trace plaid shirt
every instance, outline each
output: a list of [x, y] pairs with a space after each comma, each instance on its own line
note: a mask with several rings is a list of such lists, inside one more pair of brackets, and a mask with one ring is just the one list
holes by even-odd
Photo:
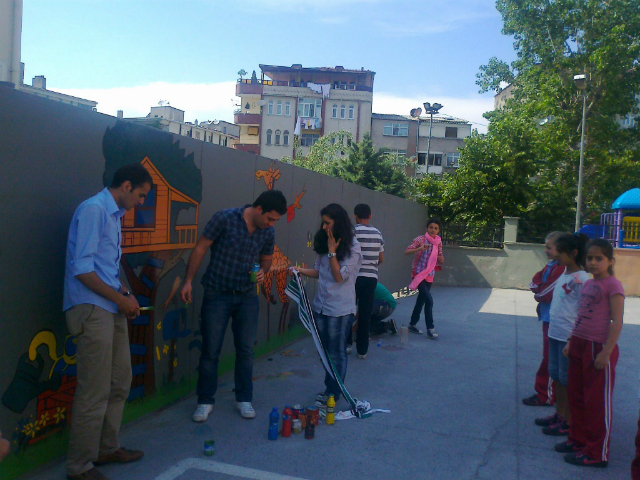
[[[412, 278], [422, 271], [427, 266], [428, 257], [431, 253], [432, 248], [433, 248], [431, 244], [429, 244], [429, 248], [425, 251], [420, 251], [415, 253], [412, 262]], [[424, 235], [415, 238], [413, 241], [406, 249], [414, 249], [422, 247], [425, 243]], [[443, 256], [442, 244], [439, 244], [438, 249], [438, 256]], [[420, 261], [424, 254], [424, 265], [420, 269]], [[434, 275], [435, 269], [430, 275]]]
[[218, 292], [236, 290], [250, 293], [255, 291], [255, 284], [250, 281], [250, 272], [254, 263], [259, 263], [260, 255], [272, 255], [274, 250], [275, 236], [273, 226], [265, 229], [257, 229], [250, 235], [245, 221], [243, 217], [244, 210], [251, 205], [246, 205], [245, 207], [223, 210], [216, 213], [209, 222], [203, 232], [203, 236], [212, 241], [210, 262], [206, 271], [202, 278], [202, 283], [206, 289]]

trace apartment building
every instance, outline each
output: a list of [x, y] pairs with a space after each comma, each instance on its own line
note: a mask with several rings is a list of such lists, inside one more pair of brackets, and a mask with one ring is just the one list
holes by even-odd
[[[429, 147], [430, 116], [417, 118], [406, 115], [382, 114], [372, 113], [371, 134], [374, 145], [378, 148], [384, 147], [397, 154], [411, 158], [417, 157], [416, 175], [421, 176], [426, 173], [433, 173], [439, 175], [456, 171], [459, 164], [460, 150], [464, 145], [464, 140], [471, 135], [471, 123], [465, 120], [440, 114], [434, 115]], [[430, 154], [427, 161], [427, 150]]]
[[[146, 117], [128, 118], [127, 120], [140, 124], [148, 126], [172, 133], [223, 146], [233, 148], [238, 141], [240, 128], [232, 123], [223, 121], [189, 122], [184, 121], [184, 111], [169, 105], [162, 105], [157, 107], [151, 107], [150, 112]], [[124, 117], [121, 110], [118, 113], [118, 118]]]
[[235, 148], [275, 159], [295, 155], [293, 145], [294, 135], [299, 135], [299, 151], [304, 155], [313, 144], [322, 136], [334, 131], [345, 130], [351, 133], [355, 141], [359, 141], [371, 128], [372, 97], [375, 72], [363, 69], [357, 70], [346, 69], [342, 66], [310, 68], [297, 64], [287, 67], [260, 64], [260, 78], [254, 73], [251, 78], [237, 80], [236, 93], [241, 99], [240, 108], [235, 112], [234, 121], [240, 128], [239, 140]]

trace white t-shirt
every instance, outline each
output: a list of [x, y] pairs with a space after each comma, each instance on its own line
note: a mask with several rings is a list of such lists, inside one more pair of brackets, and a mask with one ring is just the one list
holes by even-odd
[[572, 331], [577, 318], [580, 304], [581, 292], [584, 283], [592, 277], [586, 272], [581, 270], [570, 274], [564, 273], [557, 279], [549, 312], [550, 318], [548, 336], [556, 340], [566, 342], [571, 336]]

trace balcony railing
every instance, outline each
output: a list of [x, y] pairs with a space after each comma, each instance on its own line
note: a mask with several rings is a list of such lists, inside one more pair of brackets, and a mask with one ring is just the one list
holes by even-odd
[[441, 236], [443, 245], [452, 245], [472, 247], [496, 248], [503, 249], [504, 241], [504, 228], [500, 225], [489, 226], [481, 225], [454, 225], [448, 224], [443, 226]]
[[[251, 79], [239, 79], [237, 84], [247, 85], [278, 86], [297, 87], [306, 88], [308, 82], [283, 81]], [[331, 89], [340, 90], [348, 90], [372, 92], [373, 88], [368, 86], [360, 85], [334, 84]]]

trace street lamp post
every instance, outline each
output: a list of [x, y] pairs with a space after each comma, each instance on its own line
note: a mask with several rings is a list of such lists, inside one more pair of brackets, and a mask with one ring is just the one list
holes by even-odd
[[579, 165], [577, 201], [575, 223], [575, 233], [579, 230], [581, 226], [582, 193], [583, 181], [584, 157], [585, 140], [586, 120], [586, 115], [587, 97], [586, 93], [587, 83], [587, 76], [583, 74], [573, 76], [576, 87], [583, 93], [583, 105], [581, 129], [580, 158]]
[[419, 138], [420, 120], [420, 116], [422, 112], [421, 108], [415, 108], [410, 111], [411, 117], [416, 119], [417, 123], [416, 147], [415, 155], [414, 178], [417, 178], [418, 154], [419, 146]]
[[429, 102], [425, 102], [423, 105], [425, 109], [425, 113], [430, 114], [430, 124], [428, 142], [427, 152], [426, 159], [426, 173], [428, 176], [429, 170], [430, 143], [431, 141], [432, 135], [433, 115], [437, 113], [443, 106], [438, 103], [434, 103], [432, 106]]

